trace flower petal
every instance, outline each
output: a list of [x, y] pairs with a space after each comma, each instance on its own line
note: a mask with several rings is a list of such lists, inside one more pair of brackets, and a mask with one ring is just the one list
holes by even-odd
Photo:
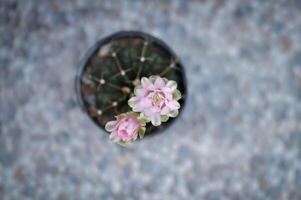
[[164, 95], [167, 100], [172, 100], [173, 98], [171, 89], [167, 87], [163, 87], [161, 90], [163, 91]]
[[169, 116], [167, 115], [161, 115], [161, 121], [163, 122], [167, 122], [169, 118]]
[[152, 107], [152, 101], [148, 98], [142, 98], [139, 103], [141, 107], [146, 108], [150, 107], [151, 105]]
[[182, 96], [180, 91], [177, 89], [173, 92], [173, 99], [177, 100], [181, 99]]
[[156, 115], [151, 117], [151, 121], [152, 125], [157, 126], [161, 125], [161, 119], [160, 115]]
[[121, 139], [117, 137], [117, 133], [116, 132], [112, 132], [110, 135], [110, 137], [109, 137], [111, 141], [115, 142], [119, 142], [120, 140]]
[[122, 145], [120, 146], [124, 146], [131, 143], [129, 142], [125, 142], [127, 141], [120, 140], [119, 142], [118, 140], [118, 144]]
[[157, 88], [161, 88], [165, 86], [165, 84], [164, 80], [160, 77], [158, 76], [154, 83], [154, 84]]
[[109, 132], [113, 131], [115, 128], [116, 121], [111, 121], [107, 122], [105, 126], [105, 130]]
[[135, 87], [134, 90], [134, 94], [138, 96], [144, 96], [146, 92], [146, 90], [144, 88], [139, 85]]
[[[114, 117], [117, 119], [117, 121], [122, 119], [126, 117], [127, 115], [125, 113], [121, 113], [123, 114], [120, 114]], [[117, 123], [117, 122], [116, 121], [116, 123]]]
[[154, 83], [158, 76], [154, 75], [151, 75], [149, 78], [149, 80], [153, 83]]
[[179, 113], [179, 111], [178, 110], [174, 110], [170, 112], [168, 116], [173, 117], [173, 118], [177, 116]]
[[180, 108], [180, 106], [179, 102], [178, 102], [175, 100], [168, 102], [167, 105], [171, 110], [176, 110]]
[[167, 82], [166, 86], [170, 88], [172, 92], [173, 91], [177, 89], [177, 83], [175, 81], [171, 80]]
[[161, 111], [159, 107], [151, 107], [149, 108], [150, 112], [155, 114], [156, 113], [160, 113], [160, 111]]
[[141, 82], [142, 87], [147, 88], [152, 85], [152, 83], [148, 78], [144, 77], [142, 77]]
[[146, 109], [150, 108], [152, 105], [152, 101], [149, 99], [147, 98], [143, 98], [141, 99], [135, 104], [133, 104], [132, 110], [135, 112], [142, 112]]
[[141, 115], [138, 117], [139, 123], [140, 121], [141, 126], [145, 126], [148, 121], [149, 123], [149, 119], [145, 116], [143, 114], [139, 114]]
[[164, 77], [162, 79], [164, 80], [165, 84], [168, 82], [168, 79]]
[[128, 105], [131, 107], [134, 107], [135, 105], [135, 103], [136, 105], [139, 100], [138, 98], [134, 96], [135, 97], [131, 97], [128, 101]]
[[163, 115], [167, 115], [170, 111], [169, 107], [166, 106], [162, 109], [160, 114]]
[[141, 127], [139, 130], [139, 136], [141, 140], [143, 137], [144, 137], [146, 129], [145, 127]]

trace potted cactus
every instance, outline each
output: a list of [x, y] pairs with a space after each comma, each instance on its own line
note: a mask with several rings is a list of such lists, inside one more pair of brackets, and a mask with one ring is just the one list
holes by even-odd
[[[134, 31], [122, 31], [106, 37], [95, 44], [88, 52], [81, 64], [76, 79], [76, 90], [79, 102], [82, 108], [99, 127], [114, 130], [114, 124], [107, 123], [115, 119], [115, 124], [122, 119], [121, 121], [127, 119], [135, 125], [135, 119], [144, 120], [139, 126], [139, 131], [144, 130], [143, 135], [150, 135], [169, 126], [174, 120], [174, 118], [183, 107], [185, 101], [186, 91], [186, 81], [183, 67], [176, 55], [173, 52], [164, 42], [148, 34]], [[147, 111], [139, 109], [135, 103], [138, 104], [145, 100], [141, 99], [138, 103], [139, 89], [141, 94], [144, 86], [143, 94], [152, 95], [150, 98], [153, 104], [162, 107], [168, 105], [175, 106], [174, 110], [165, 108], [165, 115], [161, 114], [159, 120], [155, 116], [147, 115]], [[159, 86], [168, 93], [158, 91]], [[164, 99], [168, 94], [170, 90], [170, 99]], [[153, 89], [153, 93], [147, 89], [157, 87]]]

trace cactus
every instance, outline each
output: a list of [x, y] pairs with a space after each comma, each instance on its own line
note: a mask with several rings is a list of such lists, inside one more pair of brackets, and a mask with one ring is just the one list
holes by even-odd
[[[89, 114], [97, 124], [104, 128], [107, 122], [113, 119], [116, 115], [130, 111], [131, 109], [128, 105], [127, 101], [133, 94], [134, 87], [138, 84], [142, 77], [148, 77], [152, 75], [159, 75], [170, 80], [175, 80], [179, 85], [179, 89], [183, 95], [185, 93], [183, 69], [178, 60], [174, 55], [162, 42], [155, 38], [146, 34], [131, 34], [116, 34], [102, 41], [88, 58], [84, 64], [83, 71], [81, 72], [80, 87], [80, 92], [85, 106]], [[155, 130], [163, 128], [167, 123], [157, 127], [148, 124], [146, 135]], [[183, 104], [185, 100], [181, 99], [180, 104]]]

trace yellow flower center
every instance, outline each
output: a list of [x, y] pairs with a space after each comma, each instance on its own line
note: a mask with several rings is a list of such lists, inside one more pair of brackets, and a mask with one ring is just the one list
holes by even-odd
[[158, 94], [154, 94], [152, 98], [154, 104], [158, 106], [159, 106], [162, 101], [162, 99]]

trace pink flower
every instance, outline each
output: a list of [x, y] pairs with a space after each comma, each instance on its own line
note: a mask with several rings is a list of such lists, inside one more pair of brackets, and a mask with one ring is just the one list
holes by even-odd
[[135, 113], [131, 112], [130, 113], [122, 114], [118, 116], [117, 116], [115, 121], [111, 121], [106, 124], [105, 129], [109, 132], [111, 132], [110, 137], [111, 140], [118, 143], [123, 144], [131, 143], [137, 139], [138, 135], [139, 135], [141, 139], [144, 135], [145, 131], [145, 119], [139, 116]]
[[141, 85], [136, 86], [134, 93], [136, 95], [129, 99], [128, 103], [132, 108], [134, 112], [140, 112], [144, 114], [151, 122], [155, 126], [159, 126], [162, 122], [166, 122], [169, 117], [176, 117], [178, 114], [178, 109], [181, 107], [178, 101], [181, 97], [181, 94], [179, 90], [177, 90], [177, 83], [174, 81], [159, 77], [160, 76], [152, 76], [149, 78], [142, 77], [141, 81]]

